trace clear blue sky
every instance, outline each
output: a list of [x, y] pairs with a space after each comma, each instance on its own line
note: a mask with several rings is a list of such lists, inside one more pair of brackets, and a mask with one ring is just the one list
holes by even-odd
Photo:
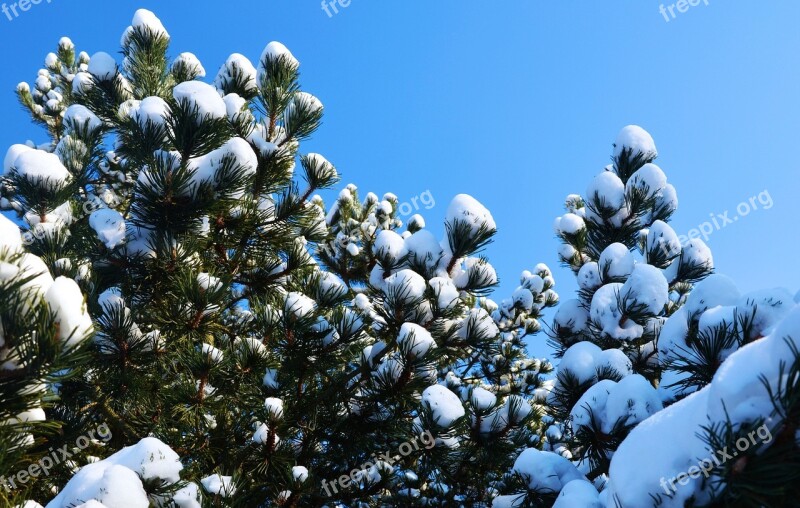
[[502, 279], [501, 295], [514, 290], [519, 272], [543, 261], [554, 269], [562, 299], [571, 298], [575, 285], [573, 275], [558, 266], [552, 223], [567, 193], [583, 193], [591, 178], [608, 162], [617, 130], [633, 122], [652, 132], [662, 157], [657, 160], [679, 192], [680, 206], [672, 225], [680, 235], [726, 209], [732, 219], [737, 205], [766, 190], [774, 205], [767, 211], [762, 206], [710, 236], [718, 271], [732, 276], [744, 291], [781, 285], [794, 292], [800, 289], [800, 273], [795, 260], [800, 248], [797, 220], [800, 168], [795, 151], [800, 143], [800, 2], [703, 1], [667, 22], [659, 10], [660, 0], [632, 0], [615, 2], [510, 0], [503, 2], [354, 0], [333, 17], [326, 15], [317, 0], [167, 1], [44, 0], [12, 20], [0, 14], [0, 51], [5, 69], [0, 77], [0, 146], [45, 138], [17, 107], [13, 91], [17, 81], [32, 81], [45, 56], [63, 34], [71, 37], [79, 50], [115, 52], [136, 7], [150, 8], [159, 16], [172, 36], [172, 54], [194, 51], [212, 77], [229, 53], [240, 52], [255, 62], [268, 41], [280, 40], [300, 59], [303, 87], [318, 96], [326, 106], [325, 124], [303, 150], [321, 152], [337, 165], [345, 181], [380, 194], [391, 190], [405, 202], [429, 189], [437, 206], [423, 212], [429, 225], [440, 223], [454, 193], [471, 193], [491, 210], [499, 226], [498, 237], [487, 253]]

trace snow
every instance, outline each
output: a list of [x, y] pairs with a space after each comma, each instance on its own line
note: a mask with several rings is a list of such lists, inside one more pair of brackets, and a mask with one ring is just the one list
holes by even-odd
[[596, 360], [602, 352], [599, 347], [587, 341], [582, 341], [573, 345], [566, 351], [559, 364], [559, 370], [570, 373], [577, 378], [579, 383], [584, 383], [597, 378], [597, 364]]
[[65, 342], [66, 347], [72, 347], [78, 344], [92, 332], [93, 328], [92, 320], [86, 309], [83, 294], [75, 281], [59, 275], [53, 282], [47, 290], [44, 296], [59, 326], [59, 335], [61, 340]]
[[458, 290], [451, 279], [446, 277], [434, 277], [429, 280], [429, 284], [437, 298], [437, 304], [440, 309], [449, 309], [455, 307], [458, 303], [460, 294]]
[[117, 66], [113, 57], [107, 53], [103, 52], [97, 52], [91, 56], [88, 66], [88, 73], [90, 74], [99, 81], [104, 81], [112, 79], [117, 74]]
[[223, 101], [225, 102], [227, 115], [229, 121], [233, 122], [244, 110], [247, 104], [247, 101], [236, 93], [231, 93], [223, 96]]
[[519, 455], [514, 463], [513, 470], [521, 475], [528, 483], [528, 488], [533, 491], [555, 493], [561, 491], [566, 484], [574, 480], [586, 480], [585, 476], [581, 474], [573, 464], [563, 457], [552, 452], [542, 451], [532, 448], [528, 448]]
[[279, 421], [283, 419], [284, 413], [284, 409], [283, 402], [281, 399], [274, 397], [269, 397], [265, 399], [265, 407], [272, 421]]
[[580, 479], [567, 482], [555, 502], [552, 508], [601, 508], [602, 505], [599, 499], [599, 494], [593, 485], [587, 480]]
[[410, 355], [415, 358], [423, 358], [430, 350], [437, 348], [436, 343], [431, 334], [425, 328], [413, 323], [405, 323], [401, 326], [397, 341], [398, 346], [404, 350], [407, 350]]
[[383, 291], [386, 296], [402, 297], [405, 303], [409, 303], [415, 300], [420, 299], [424, 296], [427, 285], [426, 281], [422, 276], [410, 269], [402, 269], [383, 280]]
[[298, 61], [286, 47], [282, 43], [275, 41], [271, 41], [264, 49], [259, 60], [259, 66], [257, 76], [259, 86], [262, 83], [266, 74], [266, 70], [263, 65], [266, 60], [275, 61], [282, 56], [287, 63], [296, 70], [300, 65]]
[[670, 225], [660, 220], [655, 220], [648, 230], [646, 247], [647, 253], [654, 253], [659, 251], [668, 259], [673, 258], [680, 254], [682, 247], [678, 236]]
[[619, 306], [619, 297], [623, 292], [623, 283], [609, 283], [597, 290], [592, 298], [590, 313], [593, 323], [600, 328], [603, 333], [615, 339], [623, 341], [634, 340], [640, 338], [645, 329], [629, 318], [623, 321], [623, 314]]
[[176, 85], [173, 89], [173, 96], [176, 102], [180, 103], [187, 103], [190, 112], [196, 109], [197, 121], [200, 121], [206, 118], [217, 119], [222, 119], [227, 117], [227, 109], [225, 103], [222, 98], [214, 87], [205, 83], [198, 81], [187, 81]]
[[582, 217], [572, 213], [568, 213], [563, 215], [558, 222], [558, 229], [560, 233], [574, 235], [585, 229], [585, 223]]
[[684, 307], [689, 316], [693, 319], [697, 319], [704, 312], [711, 307], [734, 305], [740, 300], [740, 293], [733, 280], [726, 276], [721, 274], [712, 274], [695, 285], [688, 297]]
[[189, 484], [175, 492], [172, 499], [178, 508], [201, 508], [199, 491], [198, 486], [194, 483], [189, 483]]
[[182, 52], [173, 61], [171, 65], [173, 72], [178, 69], [182, 68], [188, 71], [193, 75], [197, 77], [205, 77], [206, 71], [197, 57], [192, 52]]
[[630, 359], [619, 349], [608, 349], [602, 351], [600, 354], [595, 356], [595, 367], [598, 372], [603, 370], [612, 369], [623, 377], [633, 373], [633, 367]]
[[314, 300], [303, 294], [298, 292], [291, 292], [286, 295], [284, 306], [285, 312], [294, 316], [295, 318], [300, 319], [307, 317], [309, 314], [313, 313], [316, 308], [316, 304]]
[[422, 394], [422, 402], [423, 406], [430, 408], [434, 420], [441, 427], [445, 428], [449, 427], [458, 419], [465, 415], [465, 411], [458, 396], [442, 385], [434, 385], [425, 389]]
[[92, 499], [105, 504], [110, 507], [118, 506], [147, 508], [150, 504], [142, 482], [160, 480], [170, 483], [179, 482], [182, 466], [176, 453], [156, 438], [149, 437], [141, 440], [135, 445], [126, 447], [106, 459], [88, 464], [80, 469], [46, 508], [65, 508], [78, 505]]
[[301, 483], [305, 482], [308, 478], [309, 474], [307, 468], [303, 466], [293, 466], [292, 469], [292, 476], [294, 480]]
[[437, 265], [442, 256], [443, 252], [442, 248], [439, 242], [432, 233], [428, 230], [423, 229], [414, 233], [405, 239], [405, 247], [408, 253], [410, 262], [419, 263], [429, 268]]
[[126, 234], [126, 226], [123, 216], [115, 210], [107, 208], [103, 208], [93, 211], [89, 218], [90, 227], [95, 231], [99, 240], [109, 249], [113, 249], [124, 242]]
[[[625, 186], [619, 177], [613, 172], [606, 171], [597, 175], [590, 184], [587, 189], [586, 194], [588, 202], [593, 204], [596, 197], [605, 208], [610, 208], [614, 210], [619, 210], [623, 208], [625, 201]], [[590, 205], [587, 216], [597, 222], [602, 222]]]
[[96, 115], [85, 106], [78, 104], [73, 104], [66, 109], [63, 120], [65, 124], [73, 129], [77, 129], [86, 127], [90, 133], [102, 127], [103, 123]]
[[79, 72], [75, 74], [72, 80], [72, 91], [77, 94], [86, 93], [94, 84], [94, 79], [90, 73], [86, 72]]
[[138, 123], [142, 129], [146, 128], [148, 123], [157, 126], [165, 125], [166, 118], [170, 115], [170, 109], [168, 105], [162, 98], [155, 96], [151, 96], [139, 101], [132, 100], [120, 107], [122, 114], [129, 117]]
[[484, 339], [494, 338], [500, 333], [498, 328], [494, 321], [487, 311], [481, 308], [471, 308], [469, 314], [460, 322], [457, 334], [460, 338], [465, 339], [469, 337], [476, 337]]
[[605, 277], [618, 279], [627, 277], [632, 273], [635, 261], [633, 255], [625, 245], [620, 243], [614, 243], [606, 247], [601, 254], [598, 265], [601, 274]]
[[591, 261], [583, 265], [578, 272], [578, 278], [577, 282], [582, 290], [591, 291], [596, 289], [602, 285], [602, 281], [600, 275], [598, 262]]
[[3, 172], [2, 176], [6, 176], [10, 174], [13, 167], [18, 157], [24, 152], [35, 150], [27, 145], [21, 144], [14, 144], [9, 147], [6, 153], [4, 160]]
[[211, 363], [217, 364], [221, 363], [224, 359], [224, 354], [222, 351], [208, 343], [204, 343], [201, 347], [201, 351], [203, 355], [210, 359]]
[[[650, 505], [652, 495], [660, 495], [665, 507], [683, 507], [685, 502], [693, 497], [696, 504], [708, 503], [710, 495], [702, 475], [697, 475], [678, 485], [672, 497], [668, 498], [660, 484], [662, 478], [668, 482], [706, 458], [714, 456], [702, 439], [702, 428], [729, 420], [734, 427], [747, 423], [754, 423], [765, 417], [769, 429], [776, 429], [780, 423], [774, 413], [767, 389], [761, 380], [767, 380], [773, 392], [781, 378], [779, 371], [782, 362], [791, 363], [794, 356], [785, 340], [792, 342], [796, 348], [800, 335], [800, 307], [795, 306], [769, 336], [749, 344], [730, 355], [715, 374], [711, 384], [666, 408], [638, 425], [621, 444], [611, 462], [608, 499], [618, 496], [624, 506]], [[726, 285], [721, 279], [705, 290]], [[763, 442], [769, 442], [770, 434], [763, 437]]]
[[639, 263], [635, 265], [633, 271], [622, 287], [620, 293], [629, 309], [634, 307], [643, 309], [648, 314], [657, 315], [661, 314], [669, 300], [669, 290], [667, 282], [660, 270], [654, 266]]
[[484, 206], [471, 196], [464, 194], [460, 194], [455, 196], [448, 207], [446, 215], [446, 224], [453, 225], [458, 221], [462, 223], [466, 223], [470, 228], [472, 237], [475, 235], [480, 227], [485, 224], [488, 231], [492, 232], [496, 231], [496, 224], [490, 212]]
[[21, 152], [13, 163], [14, 173], [31, 181], [38, 181], [41, 185], [53, 188], [63, 187], [67, 182], [71, 180], [71, 175], [61, 162], [57, 155], [41, 150], [27, 150]]
[[226, 61], [219, 70], [214, 80], [214, 85], [220, 89], [224, 89], [230, 83], [234, 83], [234, 77], [238, 77], [238, 82], [244, 81], [244, 91], [249, 92], [253, 92], [257, 90], [257, 72], [255, 68], [249, 60], [245, 56], [238, 53], [235, 53], [230, 55]]
[[477, 387], [472, 390], [470, 398], [470, 402], [475, 409], [479, 411], [485, 411], [495, 406], [497, 402], [497, 397], [491, 392], [481, 387]]
[[584, 308], [579, 300], [575, 299], [571, 299], [564, 302], [559, 306], [554, 319], [555, 324], [560, 328], [571, 331], [574, 333], [584, 330], [589, 319], [589, 312]]
[[236, 488], [232, 483], [232, 476], [222, 476], [218, 474], [214, 474], [202, 479], [201, 483], [205, 491], [211, 494], [219, 495], [224, 498], [232, 495], [236, 492]]
[[635, 189], [646, 199], [652, 198], [667, 185], [667, 177], [658, 165], [650, 163], [645, 164], [632, 175], [626, 184], [626, 194], [632, 196]]
[[205, 272], [200, 272], [196, 277], [199, 287], [206, 291], [216, 291], [222, 288], [222, 282], [220, 278], [211, 275]]
[[611, 392], [615, 387], [617, 383], [611, 380], [606, 379], [598, 382], [585, 391], [570, 412], [570, 419], [573, 428], [576, 433], [583, 428], [591, 429], [592, 425], [592, 415], [598, 423], [599, 422], [603, 431], [609, 430], [606, 424], [607, 420], [605, 416], [607, 403]]
[[776, 324], [793, 308], [795, 303], [791, 293], [783, 288], [774, 288], [772, 289], [756, 291], [743, 295], [738, 302], [737, 306], [739, 315], [748, 318], [752, 318], [752, 325], [751, 336], [747, 337], [748, 340], [753, 340], [767, 335], [772, 331], [772, 327]]
[[622, 129], [618, 135], [614, 144], [615, 149], [614, 155], [619, 157], [624, 149], [628, 149], [632, 151], [632, 157], [642, 154], [647, 162], [648, 161], [656, 158], [658, 154], [654, 141], [651, 135], [642, 128], [636, 125], [628, 125]]
[[3, 251], [16, 252], [22, 250], [23, 242], [19, 227], [10, 220], [4, 215], [0, 213], [0, 256], [2, 256]]
[[618, 420], [627, 425], [635, 425], [657, 412], [663, 409], [663, 405], [656, 390], [645, 378], [638, 374], [634, 374], [625, 377], [612, 388], [607, 398], [605, 420], [609, 426], [605, 429], [609, 431]]
[[163, 37], [169, 39], [169, 35], [162, 23], [159, 19], [153, 12], [146, 9], [138, 9], [134, 14], [131, 24], [132, 28], [137, 28], [151, 32], [156, 37]]
[[202, 182], [212, 182], [216, 177], [217, 173], [226, 159], [232, 157], [237, 163], [243, 171], [244, 176], [250, 176], [255, 174], [258, 164], [258, 158], [249, 143], [243, 139], [238, 137], [234, 137], [229, 140], [219, 148], [201, 156], [189, 160], [188, 167], [195, 172], [192, 177], [192, 186], [195, 191]]
[[379, 232], [373, 245], [373, 255], [383, 262], [387, 268], [393, 266], [400, 260], [406, 256], [407, 252], [404, 239], [400, 235], [393, 231], [389, 230], [383, 230]]

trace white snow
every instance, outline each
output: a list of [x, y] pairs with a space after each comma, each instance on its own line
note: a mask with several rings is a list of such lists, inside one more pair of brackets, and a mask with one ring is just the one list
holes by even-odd
[[291, 292], [286, 295], [284, 306], [284, 311], [298, 319], [306, 317], [316, 309], [316, 303], [314, 300], [303, 294], [298, 292]]
[[147, 97], [140, 101], [132, 100], [120, 107], [121, 116], [123, 115], [128, 116], [138, 123], [140, 127], [144, 129], [148, 123], [157, 126], [164, 125], [166, 119], [170, 114], [170, 109], [168, 105], [162, 98], [155, 96]]
[[59, 275], [53, 282], [47, 290], [44, 296], [59, 326], [59, 335], [61, 340], [65, 342], [66, 347], [71, 347], [78, 344], [92, 332], [93, 328], [92, 320], [86, 309], [83, 294], [75, 281]]
[[231, 496], [236, 493], [236, 489], [232, 482], [232, 476], [222, 476], [218, 474], [214, 474], [202, 479], [201, 483], [205, 491], [211, 494], [219, 495], [224, 498]]
[[424, 328], [414, 323], [405, 323], [401, 326], [397, 341], [398, 346], [408, 351], [411, 356], [415, 358], [419, 358], [423, 357], [430, 351], [436, 348], [436, 343], [431, 334]]
[[569, 372], [576, 377], [579, 383], [583, 383], [597, 378], [597, 359], [602, 352], [599, 347], [587, 341], [582, 341], [571, 346], [564, 354], [559, 364], [559, 370]]
[[579, 472], [575, 466], [563, 457], [552, 452], [542, 451], [532, 448], [528, 448], [519, 455], [514, 463], [513, 470], [521, 475], [528, 483], [528, 488], [535, 491], [553, 493], [561, 491], [566, 484], [574, 480], [586, 480], [585, 476]]
[[179, 103], [187, 103], [190, 112], [196, 109], [197, 119], [198, 122], [207, 117], [213, 119], [221, 119], [227, 117], [227, 109], [225, 103], [222, 98], [214, 87], [205, 83], [198, 81], [187, 81], [176, 85], [173, 89], [173, 97]]
[[[586, 198], [588, 202], [593, 204], [596, 198], [603, 207], [615, 210], [619, 210], [623, 208], [625, 201], [625, 186], [619, 177], [613, 172], [606, 171], [597, 175], [589, 185], [586, 192]], [[588, 206], [587, 217], [597, 223], [603, 222], [593, 209], [593, 206]]]
[[597, 490], [588, 480], [572, 480], [565, 485], [555, 502], [552, 508], [600, 508], [602, 507]]
[[274, 397], [269, 397], [265, 399], [265, 407], [272, 421], [279, 421], [283, 419], [284, 413], [284, 409], [283, 402], [281, 399]]
[[396, 263], [407, 254], [405, 242], [401, 236], [392, 230], [381, 230], [378, 234], [373, 245], [373, 255], [390, 266]]
[[585, 223], [582, 217], [572, 213], [568, 213], [562, 216], [558, 222], [558, 232], [565, 234], [574, 235], [585, 229]]
[[179, 68], [185, 69], [197, 77], [205, 77], [206, 71], [197, 57], [192, 52], [182, 52], [173, 61], [171, 65], [171, 69], [175, 70]]
[[667, 178], [663, 171], [657, 164], [647, 163], [635, 172], [626, 183], [626, 192], [630, 197], [633, 193], [636, 188], [646, 200], [652, 198], [667, 185]]
[[660, 269], [650, 265], [640, 263], [635, 265], [633, 271], [622, 287], [620, 293], [628, 308], [637, 307], [652, 315], [660, 315], [669, 299], [667, 282]]
[[0, 213], [0, 255], [2, 255], [3, 251], [16, 252], [22, 249], [23, 243], [21, 232], [18, 226], [15, 224], [4, 215]]
[[437, 297], [438, 305], [440, 309], [447, 309], [452, 308], [459, 303], [459, 292], [452, 280], [452, 279], [445, 277], [435, 277], [430, 279], [428, 283]]
[[605, 420], [609, 426], [605, 430], [609, 431], [618, 420], [627, 425], [637, 424], [657, 412], [663, 409], [663, 405], [655, 388], [642, 376], [638, 374], [634, 374], [625, 377], [612, 388], [607, 399]]
[[611, 283], [605, 285], [596, 291], [592, 299], [590, 313], [592, 321], [600, 328], [603, 333], [615, 339], [623, 341], [633, 340], [642, 336], [644, 329], [631, 319], [623, 319], [623, 313], [619, 306], [619, 296], [624, 295], [622, 283]]
[[4, 160], [3, 173], [2, 177], [9, 175], [18, 157], [24, 152], [32, 151], [33, 149], [27, 145], [21, 144], [14, 144], [9, 147], [6, 153]]
[[115, 210], [107, 208], [103, 208], [93, 211], [89, 218], [90, 227], [95, 231], [99, 240], [109, 249], [113, 249], [125, 241], [126, 227], [123, 216]]
[[608, 277], [617, 278], [624, 278], [629, 276], [633, 270], [635, 261], [633, 255], [624, 244], [618, 243], [614, 243], [606, 247], [601, 254], [598, 264], [599, 269], [601, 273]]
[[475, 410], [484, 411], [496, 405], [497, 399], [496, 395], [482, 387], [476, 387], [471, 391], [470, 401]]
[[207, 343], [203, 343], [201, 347], [201, 351], [203, 355], [209, 358], [212, 363], [216, 364], [221, 363], [224, 359], [224, 353], [219, 349]]
[[264, 49], [259, 60], [259, 65], [257, 77], [259, 85], [260, 86], [264, 79], [266, 72], [263, 63], [268, 59], [271, 61], [275, 61], [281, 57], [292, 67], [296, 69], [300, 65], [298, 61], [286, 47], [282, 43], [275, 41], [271, 41]]
[[43, 186], [54, 188], [62, 187], [71, 180], [71, 175], [61, 162], [57, 155], [41, 150], [27, 150], [21, 152], [15, 160], [13, 164], [14, 172], [20, 176], [32, 181], [38, 182]]
[[440, 426], [444, 428], [450, 427], [455, 421], [465, 415], [465, 411], [458, 396], [442, 385], [432, 385], [424, 390], [422, 394], [422, 405], [431, 409], [433, 419]]
[[134, 14], [131, 24], [131, 27], [150, 31], [155, 37], [163, 37], [169, 39], [169, 35], [162, 23], [159, 19], [153, 12], [146, 9], [138, 9]]
[[83, 128], [85, 125], [89, 132], [92, 132], [102, 127], [103, 123], [96, 115], [85, 106], [78, 104], [73, 104], [66, 109], [63, 120], [66, 125], [73, 129]]
[[583, 265], [578, 272], [578, 279], [577, 281], [581, 289], [589, 291], [595, 290], [602, 285], [602, 281], [600, 275], [598, 262], [591, 261]]
[[648, 231], [646, 249], [648, 253], [654, 253], [659, 251], [667, 258], [673, 258], [680, 254], [682, 247], [680, 243], [679, 238], [671, 226], [661, 220], [657, 220], [653, 222]]
[[197, 189], [201, 182], [212, 182], [226, 159], [232, 157], [242, 169], [245, 176], [250, 176], [256, 173], [258, 164], [258, 160], [256, 155], [249, 143], [243, 139], [238, 137], [234, 137], [229, 140], [219, 148], [201, 156], [189, 160], [188, 167], [194, 171], [192, 178], [193, 184], [193, 189]]
[[117, 66], [113, 57], [107, 53], [103, 52], [97, 52], [91, 56], [88, 66], [88, 72], [99, 81], [104, 81], [112, 79], [117, 74]]
[[254, 66], [245, 56], [238, 53], [235, 53], [230, 55], [226, 61], [220, 68], [214, 80], [214, 84], [217, 88], [222, 89], [229, 83], [234, 82], [234, 77], [238, 77], [240, 82], [243, 80], [245, 84], [244, 87], [245, 91], [250, 92], [257, 90], [257, 72]]
[[555, 316], [554, 321], [557, 326], [566, 330], [570, 330], [574, 332], [578, 332], [584, 330], [589, 319], [589, 312], [584, 308], [579, 300], [575, 299], [571, 299], [561, 303], [559, 306]]
[[484, 206], [471, 196], [466, 194], [460, 194], [455, 196], [448, 207], [446, 215], [446, 223], [454, 225], [456, 221], [467, 224], [470, 228], [472, 236], [476, 234], [479, 228], [483, 225], [491, 232], [496, 231], [496, 224], [490, 212]]
[[645, 155], [645, 160], [651, 160], [657, 157], [658, 153], [652, 136], [642, 128], [636, 125], [628, 125], [622, 129], [618, 135], [614, 144], [615, 149], [614, 156], [620, 156], [624, 148], [631, 149], [633, 158], [640, 154]]
[[179, 481], [182, 467], [178, 455], [162, 442], [155, 438], [143, 438], [138, 444], [125, 448], [103, 460], [88, 464], [80, 469], [53, 500], [48, 504], [46, 508], [68, 508], [93, 499], [111, 507], [119, 506], [147, 508], [150, 504], [142, 483], [159, 479], [171, 483]]
[[303, 466], [293, 466], [292, 469], [292, 476], [294, 480], [301, 483], [305, 482], [308, 478], [309, 474], [307, 468]]

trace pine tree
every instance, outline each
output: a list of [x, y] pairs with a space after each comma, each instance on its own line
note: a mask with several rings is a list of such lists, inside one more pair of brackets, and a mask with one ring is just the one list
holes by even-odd
[[123, 35], [121, 66], [109, 54], [79, 55], [64, 38], [34, 86], [19, 85], [20, 100], [47, 129], [51, 141], [37, 148], [17, 144], [8, 151], [2, 199], [19, 214], [30, 245], [52, 271], [74, 280], [85, 294], [95, 333], [86, 344], [90, 362], [69, 364], [70, 378], [59, 381], [57, 402], [48, 412], [62, 430], [48, 444], [72, 446], [89, 428], [107, 427], [106, 438], [75, 454], [33, 485], [32, 497], [48, 500], [60, 488], [50, 507], [72, 506], [91, 498], [106, 504], [199, 506], [446, 505], [486, 505], [517, 453], [542, 441], [541, 404], [551, 364], [525, 355], [525, 340], [539, 331], [542, 312], [558, 302], [551, 273], [543, 264], [524, 274], [514, 295], [499, 306], [486, 297], [497, 282], [496, 270], [479, 254], [497, 232], [491, 213], [473, 198], [459, 194], [447, 210], [444, 239], [437, 240], [416, 215], [403, 232], [396, 197], [369, 195], [360, 203], [354, 185], [343, 190], [329, 211], [316, 192], [337, 184], [339, 172], [321, 154], [303, 154], [299, 147], [321, 124], [323, 105], [299, 87], [299, 62], [281, 43], [269, 43], [255, 66], [240, 54], [230, 56], [209, 86], [202, 64], [190, 52], [168, 59], [170, 35], [153, 13], [140, 9]]
[[[563, 243], [558, 256], [576, 274], [579, 287], [578, 298], [562, 302], [555, 317], [551, 332], [551, 340], [560, 362], [555, 381], [547, 398], [548, 412], [552, 421], [543, 450], [531, 450], [520, 456], [510, 474], [516, 481], [508, 482], [506, 502], [513, 503], [525, 499], [542, 503], [552, 502], [569, 480], [587, 478], [602, 486], [615, 450], [634, 426], [664, 407], [657, 391], [660, 369], [656, 346], [660, 329], [666, 319], [682, 305], [693, 284], [709, 275], [714, 267], [710, 252], [700, 239], [681, 245], [667, 222], [677, 207], [676, 193], [661, 169], [653, 163], [658, 154], [652, 137], [638, 126], [628, 126], [621, 131], [614, 146], [613, 162], [591, 182], [584, 197], [573, 194], [566, 198], [566, 214], [556, 219], [554, 230]], [[557, 481], [547, 483], [532, 477], [542, 463], [558, 471]]]

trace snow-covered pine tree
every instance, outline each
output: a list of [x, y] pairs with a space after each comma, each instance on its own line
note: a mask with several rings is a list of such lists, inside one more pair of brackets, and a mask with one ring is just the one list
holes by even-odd
[[498, 306], [485, 296], [498, 280], [488, 260], [477, 256], [497, 231], [490, 213], [470, 196], [458, 195], [447, 210], [444, 239], [438, 241], [417, 216], [401, 234], [395, 198], [358, 200], [353, 186], [344, 190], [326, 215], [323, 201], [313, 194], [337, 182], [338, 171], [320, 154], [300, 155], [300, 144], [321, 124], [322, 104], [299, 87], [297, 59], [280, 43], [269, 43], [256, 66], [236, 53], [224, 63], [211, 86], [199, 80], [206, 71], [190, 52], [168, 60], [169, 34], [153, 13], [140, 9], [123, 35], [121, 66], [107, 53], [77, 56], [66, 38], [37, 79], [34, 91], [22, 84], [17, 92], [36, 120], [47, 126], [50, 142], [38, 147], [15, 144], [6, 155], [1, 202], [19, 213], [29, 246], [53, 273], [76, 281], [86, 296], [96, 332], [88, 343], [90, 365], [70, 364], [71, 377], [58, 383], [59, 400], [47, 414], [60, 424], [62, 433], [47, 444], [71, 446], [85, 430], [107, 424], [110, 437], [91, 450], [79, 451], [35, 484], [36, 499], [54, 498], [47, 508], [71, 507], [91, 499], [112, 507], [124, 500], [127, 506], [174, 505], [179, 507], [342, 504], [447, 505], [488, 503], [517, 453], [542, 441], [541, 413], [531, 402], [543, 394], [551, 364], [525, 356], [524, 338], [539, 331], [541, 312], [557, 302], [552, 276], [544, 264], [524, 274], [514, 296]]
[[[677, 207], [676, 193], [661, 169], [653, 163], [658, 154], [652, 137], [640, 127], [628, 126], [621, 131], [614, 145], [613, 162], [591, 182], [585, 196], [569, 195], [566, 201], [567, 214], [556, 219], [555, 230], [563, 245], [559, 253], [561, 259], [577, 276], [579, 288], [577, 298], [562, 302], [554, 319], [551, 336], [560, 363], [554, 385], [547, 398], [552, 424], [547, 431], [547, 443], [543, 451], [529, 449], [519, 457], [512, 472], [517, 481], [504, 490], [510, 493], [499, 502], [511, 503], [525, 498], [543, 503], [551, 502], [569, 480], [585, 477], [602, 485], [615, 450], [634, 426], [663, 407], [657, 388], [660, 372], [656, 346], [659, 332], [666, 318], [682, 305], [693, 284], [709, 275], [713, 269], [712, 254], [701, 240], [695, 239], [682, 246], [667, 222]], [[559, 472], [548, 481], [536, 478], [534, 473], [541, 467]], [[577, 462], [577, 470], [567, 459]]]
[[[23, 240], [18, 226], [0, 214], [0, 341], [0, 457], [0, 504], [10, 507], [22, 502], [31, 490], [31, 482], [53, 465], [49, 443], [59, 432], [60, 426], [45, 415], [53, 406], [53, 397], [46, 385], [55, 386], [69, 378], [68, 369], [82, 364], [88, 358], [80, 344], [92, 332], [92, 322], [85, 308], [83, 295], [74, 280], [59, 276], [54, 279], [43, 259], [23, 249]], [[44, 184], [31, 178], [27, 183], [33, 186]]]

